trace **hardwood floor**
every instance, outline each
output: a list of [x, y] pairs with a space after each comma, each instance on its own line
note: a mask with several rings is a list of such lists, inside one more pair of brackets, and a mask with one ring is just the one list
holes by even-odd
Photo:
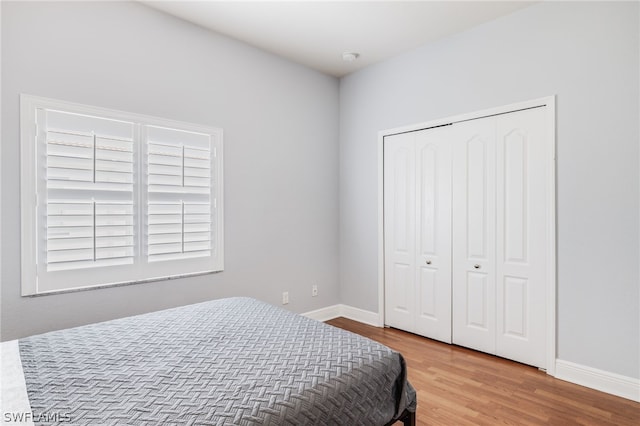
[[464, 348], [435, 341], [398, 330], [373, 327], [343, 318], [337, 318], [326, 323], [363, 335], [402, 353], [407, 362], [409, 379], [418, 394], [417, 425], [551, 425], [640, 425], [640, 403], [621, 398], [556, 379], [535, 368]]

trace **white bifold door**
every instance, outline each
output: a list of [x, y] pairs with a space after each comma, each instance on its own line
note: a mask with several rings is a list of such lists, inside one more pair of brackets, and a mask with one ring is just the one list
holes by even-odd
[[452, 145], [445, 128], [428, 131], [412, 132], [386, 137], [384, 146], [385, 242], [385, 322], [389, 325], [449, 343], [451, 339], [451, 160]]
[[546, 298], [549, 238], [548, 197], [552, 164], [545, 107], [526, 110], [456, 123], [446, 126], [384, 137], [385, 324], [443, 341], [450, 342], [544, 368], [546, 351]]

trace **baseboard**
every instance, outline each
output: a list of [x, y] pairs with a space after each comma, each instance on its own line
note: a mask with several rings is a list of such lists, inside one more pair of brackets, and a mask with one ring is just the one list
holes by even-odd
[[378, 327], [380, 326], [380, 321], [379, 314], [377, 313], [346, 305], [339, 304], [300, 314], [302, 315], [320, 321], [325, 321], [339, 317], [343, 317], [366, 324]]
[[334, 305], [327, 307], [304, 313], [300, 315], [319, 321], [325, 321], [336, 318], [341, 316], [341, 305]]
[[559, 379], [580, 385], [635, 401], [640, 403], [640, 380], [601, 370], [577, 364], [568, 361], [556, 360], [556, 366], [555, 377]]
[[377, 313], [346, 305], [341, 305], [341, 316], [346, 318], [366, 324], [378, 327], [381, 327], [379, 314]]

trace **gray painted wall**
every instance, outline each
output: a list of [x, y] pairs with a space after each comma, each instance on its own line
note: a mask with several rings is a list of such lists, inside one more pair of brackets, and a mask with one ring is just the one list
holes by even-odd
[[[338, 119], [339, 85], [338, 80], [205, 30], [136, 3], [123, 2], [25, 3], [2, 2], [2, 302], [1, 339], [6, 340], [31, 334], [232, 295], [248, 295], [279, 305], [282, 291], [290, 291], [289, 309], [300, 313], [338, 303]], [[41, 96], [224, 128], [225, 136], [225, 271], [217, 275], [31, 298], [20, 297], [19, 93]], [[311, 299], [311, 284], [319, 285], [319, 296]]]
[[557, 138], [558, 358], [634, 378], [640, 378], [639, 209], [639, 8], [637, 2], [619, 3], [572, 2], [539, 4], [343, 78], [340, 87], [340, 287], [342, 303], [371, 311], [378, 311], [377, 240], [377, 131], [555, 94], [557, 98]]

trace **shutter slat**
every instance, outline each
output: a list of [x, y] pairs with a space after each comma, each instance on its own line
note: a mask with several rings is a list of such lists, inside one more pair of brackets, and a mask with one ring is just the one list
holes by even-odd
[[185, 242], [208, 241], [210, 241], [210, 237], [211, 237], [210, 233], [202, 232], [198, 232], [196, 233], [185, 233]]
[[100, 248], [96, 248], [96, 260], [103, 259], [121, 258], [122, 259], [133, 256], [134, 252], [133, 247], [129, 246], [122, 247], [116, 247]]
[[81, 260], [93, 260], [93, 247], [86, 249], [74, 249], [69, 247], [64, 250], [48, 251], [47, 256], [47, 260], [48, 264], [54, 263], [71, 262]]
[[101, 227], [96, 227], [96, 237], [124, 236], [134, 236], [133, 230], [133, 226], [105, 226]]
[[175, 215], [163, 214], [161, 215], [150, 215], [148, 224], [152, 225], [173, 224], [182, 224], [182, 215]]
[[202, 251], [200, 252], [192, 252], [178, 253], [158, 254], [153, 256], [149, 256], [149, 261], [152, 262], [166, 261], [188, 259], [193, 258], [204, 257], [208, 257], [212, 255], [211, 251]]
[[93, 227], [84, 227], [62, 228], [53, 228], [49, 227], [47, 230], [47, 241], [55, 240], [60, 239], [67, 239], [89, 237], [93, 237]]
[[210, 188], [206, 187], [183, 187], [175, 185], [149, 185], [148, 189], [150, 193], [161, 194], [163, 193], [168, 194], [206, 194], [206, 195], [210, 194]]
[[185, 165], [185, 177], [193, 177], [206, 178], [210, 179], [211, 175], [210, 174], [210, 169], [208, 168], [202, 168], [186, 167]]
[[159, 224], [157, 225], [149, 225], [148, 229], [149, 235], [161, 234], [174, 233], [182, 233], [182, 228], [180, 224], [175, 224], [167, 225]]
[[75, 269], [94, 268], [100, 268], [110, 266], [117, 266], [133, 264], [133, 257], [129, 256], [119, 258], [112, 258], [92, 260], [78, 261], [59, 263], [51, 263], [47, 265], [47, 270], [51, 272]]
[[125, 236], [119, 237], [110, 236], [106, 237], [96, 237], [96, 244], [97, 248], [122, 247], [133, 247], [134, 243], [132, 236]]
[[48, 252], [57, 251], [67, 250], [74, 249], [93, 249], [93, 237], [87, 238], [78, 238], [60, 239], [48, 240]]
[[149, 235], [149, 246], [153, 245], [171, 243], [181, 243], [182, 234], [178, 233], [168, 233], [166, 234], [157, 234]]
[[178, 243], [168, 243], [149, 245], [149, 255], [153, 256], [154, 255], [160, 254], [173, 253], [177, 254], [182, 253], [182, 242]]
[[189, 224], [185, 224], [184, 230], [185, 234], [189, 233], [204, 232], [210, 232], [211, 230], [210, 223], [191, 223]]
[[185, 242], [184, 245], [184, 251], [187, 252], [192, 252], [196, 251], [209, 250], [211, 247], [210, 240], [205, 240], [207, 241]]

